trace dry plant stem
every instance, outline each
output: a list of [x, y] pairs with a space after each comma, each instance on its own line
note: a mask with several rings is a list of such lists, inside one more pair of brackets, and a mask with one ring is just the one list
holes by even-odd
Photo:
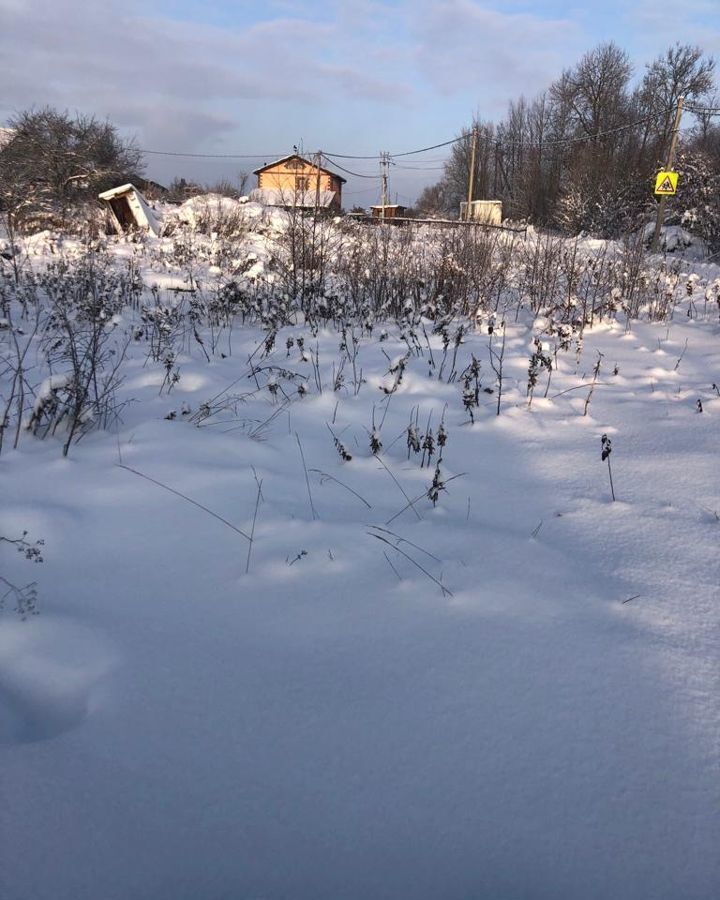
[[684, 356], [687, 350], [688, 346], [688, 339], [686, 339], [683, 349], [674, 367], [674, 371], [677, 371]]
[[120, 463], [114, 464], [120, 468], [128, 471], [156, 485], [190, 503], [215, 518], [234, 531], [249, 541], [253, 541], [251, 537], [224, 518], [212, 510], [184, 494], [165, 484], [135, 469]]
[[422, 520], [422, 516], [418, 512], [414, 505], [417, 500], [411, 500], [393, 473], [380, 457], [378, 455], [377, 459], [390, 476], [408, 502], [407, 506], [402, 509], [404, 510], [411, 506], [418, 520]]
[[[415, 503], [427, 496], [427, 491], [424, 492], [408, 502], [405, 506], [389, 519], [385, 523], [386, 526], [390, 524]], [[448, 484], [457, 478], [462, 477], [468, 473], [460, 473], [445, 480], [445, 484]]]
[[494, 350], [492, 338], [495, 332], [490, 337], [488, 345], [489, 354], [491, 367], [496, 375], [498, 394], [496, 408], [496, 416], [500, 416], [503, 386], [503, 370], [504, 356], [506, 344], [506, 325], [503, 320], [501, 327], [502, 327], [502, 339], [500, 347], [500, 351]]
[[386, 402], [385, 407], [379, 427], [379, 431], [381, 431], [385, 421], [390, 403], [390, 402], [395, 391], [391, 391], [386, 398]]
[[402, 579], [397, 570], [391, 561], [386, 551], [383, 551], [384, 556], [390, 567], [397, 577], [400, 583]]
[[415, 560], [410, 555], [406, 553], [386, 538], [381, 535], [375, 534], [371, 532], [366, 532], [371, 536], [385, 543], [403, 556], [415, 566], [440, 588], [444, 596], [453, 597], [452, 592]]
[[357, 492], [341, 480], [330, 474], [318, 469], [313, 468], [308, 471], [319, 474], [322, 484], [322, 479], [327, 479], [336, 483], [358, 498], [362, 502], [363, 502], [368, 509], [372, 508], [371, 504], [367, 501]]
[[313, 521], [315, 521], [318, 517], [313, 501], [312, 496], [308, 472], [301, 442], [297, 431], [295, 434], [299, 449], [304, 471], [311, 512]]
[[389, 535], [394, 538], [399, 542], [406, 543], [416, 549], [423, 553], [438, 563], [442, 563], [442, 560], [420, 546], [406, 539], [386, 528], [380, 526], [372, 525], [369, 527]]
[[609, 477], [610, 485], [611, 489], [611, 493], [613, 502], [617, 501], [616, 500], [614, 489], [610, 459], [609, 454], [607, 458]]
[[247, 556], [245, 573], [248, 574], [250, 566], [251, 555], [254, 542], [254, 537], [255, 529], [259, 506], [262, 496], [262, 480], [258, 480], [255, 470], [253, 469], [254, 476], [257, 486], [257, 494], [253, 518], [250, 535], [250, 539]]
[[[552, 400], [565, 394], [577, 390], [587, 388], [587, 384], [581, 384], [563, 390], [551, 396], [550, 399]], [[606, 386], [607, 383], [597, 382], [595, 386]]]
[[589, 407], [597, 382], [601, 365], [603, 354], [598, 351], [598, 358], [593, 370], [593, 377], [589, 392], [585, 401], [583, 416], [587, 415]]

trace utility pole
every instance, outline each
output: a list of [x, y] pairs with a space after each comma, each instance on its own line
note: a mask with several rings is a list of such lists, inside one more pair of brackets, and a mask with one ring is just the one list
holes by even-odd
[[[678, 99], [670, 146], [667, 159], [666, 168], [667, 171], [672, 171], [678, 136], [684, 98], [681, 95]], [[659, 244], [661, 230], [663, 223], [665, 210], [666, 196], [662, 195], [658, 203], [656, 223], [653, 239], [651, 246], [651, 252], [657, 252]]]
[[317, 217], [317, 213], [320, 206], [320, 191], [321, 175], [320, 168], [322, 157], [322, 153], [319, 149], [315, 156], [316, 178], [315, 201], [315, 214]]
[[468, 195], [466, 209], [466, 218], [469, 222], [471, 218], [471, 205], [473, 200], [474, 188], [474, 180], [477, 149], [478, 135], [478, 128], [476, 123], [473, 127], [470, 164], [468, 184]]
[[380, 162], [382, 183], [381, 206], [381, 220], [385, 220], [385, 209], [388, 203], [388, 179], [389, 157], [389, 153], [381, 151], [380, 154]]

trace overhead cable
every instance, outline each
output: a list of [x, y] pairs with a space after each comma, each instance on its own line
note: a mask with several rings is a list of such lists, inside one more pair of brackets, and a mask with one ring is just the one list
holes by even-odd
[[[371, 179], [381, 179], [382, 175], [374, 175], [359, 173], [357, 173], [345, 168], [338, 163], [331, 160], [327, 161], [336, 168], [354, 177], [364, 178]], [[326, 154], [323, 153], [322, 156], [326, 158]]]
[[275, 159], [282, 158], [282, 154], [254, 154], [250, 155], [246, 154], [213, 154], [165, 151], [146, 149], [141, 148], [140, 152], [151, 155], [158, 155], [178, 157], [185, 157], [209, 159]]
[[696, 114], [703, 115], [712, 115], [710, 116], [720, 115], [720, 107], [698, 107], [691, 104], [686, 104], [683, 109]]
[[[530, 143], [523, 141], [509, 141], [497, 139], [492, 143], [496, 146], [521, 146], [527, 149], [568, 145], [590, 141], [609, 135], [616, 134], [648, 123], [659, 117], [647, 116], [638, 120], [624, 125], [575, 138], [564, 138], [535, 143]], [[212, 154], [140, 149], [143, 154], [205, 159], [282, 159], [284, 154]], [[345, 168], [334, 160], [341, 159], [366, 160], [380, 160], [382, 155], [356, 155], [332, 153], [323, 151], [322, 156], [338, 168], [356, 177], [373, 178], [382, 177], [353, 172]], [[450, 146], [469, 139], [471, 132], [465, 132], [456, 138], [422, 148], [389, 154], [390, 160], [424, 153], [437, 149]], [[720, 108], [704, 108], [685, 105], [689, 111], [713, 115], [720, 114]]]

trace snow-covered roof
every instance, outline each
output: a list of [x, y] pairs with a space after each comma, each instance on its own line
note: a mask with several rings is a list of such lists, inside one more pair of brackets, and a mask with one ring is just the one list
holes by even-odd
[[98, 194], [99, 199], [109, 200], [130, 192], [139, 192], [132, 183], [127, 183], [118, 187], [102, 192]]
[[309, 166], [313, 169], [332, 176], [336, 178], [342, 183], [346, 183], [346, 179], [334, 172], [322, 166], [318, 166], [313, 162], [306, 159], [298, 154], [291, 154], [267, 164], [253, 171], [253, 174], [258, 175], [267, 170], [275, 167], [292, 159], [297, 159]]
[[111, 207], [110, 212], [117, 231], [121, 234], [124, 230], [123, 225], [109, 201], [119, 198], [124, 198], [128, 208], [137, 226], [146, 230], [157, 237], [160, 232], [160, 224], [154, 212], [141, 192], [130, 182], [115, 188], [99, 193], [98, 198], [109, 203]]

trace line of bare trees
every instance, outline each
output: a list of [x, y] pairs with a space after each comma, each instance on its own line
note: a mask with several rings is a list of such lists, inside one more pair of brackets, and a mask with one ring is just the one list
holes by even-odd
[[[467, 194], [472, 129], [479, 129], [474, 178], [476, 198], [503, 199], [505, 215], [559, 227], [573, 234], [585, 229], [606, 235], [617, 234], [637, 219], [652, 204], [651, 179], [666, 155], [679, 95], [689, 102], [709, 107], [718, 106], [714, 86], [715, 63], [697, 47], [677, 44], [656, 58], [637, 80], [627, 53], [613, 43], [606, 43], [585, 54], [575, 66], [568, 69], [544, 92], [531, 101], [523, 97], [510, 103], [506, 117], [498, 124], [476, 120], [454, 146], [441, 181], [425, 190], [417, 205], [426, 213], [455, 213]], [[720, 178], [720, 126], [708, 115], [688, 113], [685, 118], [678, 167], [688, 165]], [[689, 196], [679, 214], [699, 204], [697, 196]]]

